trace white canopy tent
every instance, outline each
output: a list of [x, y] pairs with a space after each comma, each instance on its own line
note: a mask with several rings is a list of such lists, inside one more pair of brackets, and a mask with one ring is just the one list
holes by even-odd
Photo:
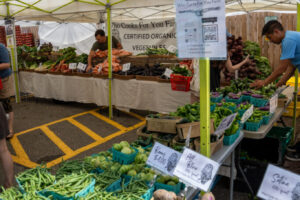
[[[98, 23], [100, 19], [105, 20], [105, 16], [106, 6], [105, 8], [106, 1], [102, 0], [25, 0], [0, 0], [0, 19], [9, 16], [13, 17], [17, 20], [51, 21], [62, 22], [89, 22]], [[112, 10], [112, 19], [117, 20], [150, 19], [157, 18], [174, 17], [175, 10], [174, 5], [174, 0], [127, 0], [123, 2], [118, 0], [111, 0], [110, 3]], [[226, 13], [239, 12], [253, 12], [259, 10], [293, 11], [296, 11], [296, 0], [226, 0]]]
[[[92, 22], [97, 23], [100, 21], [107, 21], [108, 25], [108, 33], [109, 37], [108, 44], [109, 53], [108, 57], [110, 67], [111, 65], [111, 19], [117, 20], [148, 19], [170, 17], [174, 17], [175, 10], [174, 7], [174, 0], [93, 0], [0, 0], [0, 19], [9, 18], [13, 18], [17, 20], [54, 21], [59, 22]], [[243, 12], [247, 13], [259, 10], [269, 10], [292, 11], [297, 11], [297, 4], [296, 0], [226, 0], [226, 12]], [[201, 112], [200, 121], [202, 143], [201, 144], [201, 152], [205, 155], [210, 156], [209, 143], [209, 102], [209, 63], [207, 59], [201, 60], [200, 64], [203, 70], [200, 80], [201, 90], [201, 99], [204, 99], [200, 105]], [[112, 113], [111, 106], [111, 91], [109, 94], [110, 110], [110, 118]], [[111, 69], [109, 75], [109, 89], [111, 90]], [[18, 70], [14, 68], [15, 75]], [[298, 10], [300, 9], [298, 5]]]

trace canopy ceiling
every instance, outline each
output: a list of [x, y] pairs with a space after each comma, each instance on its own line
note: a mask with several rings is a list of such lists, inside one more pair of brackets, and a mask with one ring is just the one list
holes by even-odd
[[[105, 22], [105, 8], [106, 0], [0, 0], [0, 19], [10, 16], [14, 17], [17, 20], [51, 21], [64, 22], [92, 22], [97, 23], [101, 19]], [[113, 20], [127, 20], [142, 19], [165, 18], [174, 17], [175, 10], [174, 5], [174, 0], [128, 0], [124, 1], [122, 0], [111, 0]], [[226, 13], [241, 12], [247, 13], [259, 10], [288, 11], [296, 11], [296, 0], [226, 0]]]

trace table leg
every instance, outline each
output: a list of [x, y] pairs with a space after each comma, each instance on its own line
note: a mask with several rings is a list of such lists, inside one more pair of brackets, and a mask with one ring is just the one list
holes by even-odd
[[251, 195], [251, 199], [255, 198], [254, 197], [254, 192], [245, 174], [244, 173], [242, 168], [240, 164], [240, 155], [241, 149], [241, 145], [240, 143], [237, 147], [237, 152], [236, 161], [237, 171], [238, 169], [241, 174], [251, 194], [249, 195]]
[[282, 127], [287, 127], [282, 117], [280, 117], [278, 122], [282, 124], [284, 126]]
[[233, 151], [231, 155], [231, 163], [230, 178], [230, 200], [233, 200], [234, 188], [234, 179], [233, 174], [234, 176], [235, 161], [235, 151]]

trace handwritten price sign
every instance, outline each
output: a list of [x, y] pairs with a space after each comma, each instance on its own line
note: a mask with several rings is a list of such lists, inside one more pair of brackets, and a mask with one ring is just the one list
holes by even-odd
[[196, 152], [191, 150], [192, 149], [185, 148], [183, 153], [174, 171], [174, 175], [176, 176], [185, 182], [190, 184], [205, 191], [208, 191], [213, 180], [219, 168], [219, 164], [216, 162]]
[[155, 143], [150, 154], [146, 163], [150, 166], [164, 173], [165, 174], [172, 176], [177, 163], [181, 156], [181, 153], [178, 152], [168, 147], [157, 142], [155, 142]]
[[263, 199], [270, 200], [299, 200], [300, 198], [300, 176], [291, 172], [275, 166], [273, 165], [268, 165], [263, 181], [258, 192], [257, 196]]

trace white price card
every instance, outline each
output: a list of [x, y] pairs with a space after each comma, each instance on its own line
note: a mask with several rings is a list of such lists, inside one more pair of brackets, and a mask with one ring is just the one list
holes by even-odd
[[300, 175], [291, 172], [273, 165], [269, 164], [265, 173], [264, 178], [259, 189], [257, 196], [263, 199], [268, 200], [299, 200], [300, 198]]
[[72, 70], [78, 69], [77, 68], [77, 63], [70, 63], [69, 65], [69, 69]]
[[157, 142], [155, 142], [155, 143], [150, 154], [146, 163], [148, 165], [152, 167], [165, 174], [172, 176], [177, 163], [179, 160], [181, 156], [181, 153], [174, 150], [168, 147]]
[[275, 112], [278, 105], [278, 94], [275, 94], [270, 100], [270, 113], [274, 113]]
[[237, 113], [236, 113], [229, 115], [229, 116], [222, 120], [222, 121], [215, 132], [214, 131], [214, 135], [220, 135], [229, 128], [236, 117], [237, 115]]
[[77, 69], [84, 71], [86, 70], [87, 65], [80, 62], [79, 64], [78, 62]]
[[167, 49], [169, 52], [174, 53], [176, 52], [177, 49], [178, 48], [173, 45], [170, 45]]
[[174, 71], [168, 68], [166, 68], [166, 69], [163, 75], [164, 75], [169, 78], [170, 78], [170, 77], [173, 72]]
[[190, 149], [186, 148], [185, 148], [179, 161], [174, 171], [174, 175], [176, 176], [185, 182], [205, 191], [208, 191], [215, 177], [220, 165], [216, 162]]
[[125, 63], [127, 64], [123, 64], [123, 66], [122, 71], [125, 72], [129, 70], [130, 70], [131, 64], [132, 63]]
[[241, 119], [241, 122], [244, 123], [251, 117], [254, 111], [254, 107], [252, 104], [251, 107], [247, 110], [246, 110]]

